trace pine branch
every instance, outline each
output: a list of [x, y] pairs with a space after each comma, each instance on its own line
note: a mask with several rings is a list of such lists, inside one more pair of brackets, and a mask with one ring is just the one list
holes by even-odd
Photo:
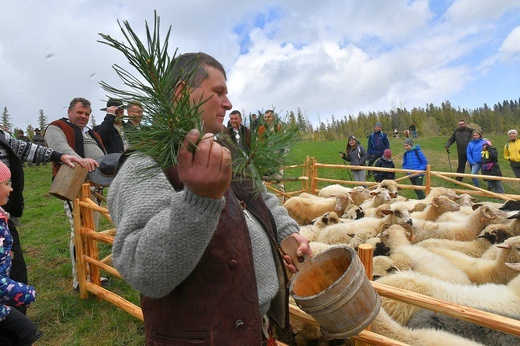
[[[176, 89], [180, 83], [190, 80], [196, 69], [186, 68], [180, 73], [176, 73], [177, 48], [171, 58], [168, 52], [168, 43], [171, 31], [170, 27], [162, 43], [160, 37], [160, 19], [154, 11], [154, 25], [151, 29], [145, 21], [146, 35], [146, 44], [141, 41], [126, 20], [118, 24], [126, 42], [120, 42], [108, 35], [99, 33], [103, 40], [98, 41], [121, 52], [139, 75], [135, 76], [124, 68], [118, 65], [113, 66], [116, 73], [129, 90], [121, 90], [111, 86], [104, 82], [100, 83], [101, 87], [110, 94], [122, 99], [138, 101], [143, 105], [144, 114], [141, 127], [124, 130], [133, 150], [154, 158], [159, 168], [164, 169], [177, 164], [178, 150], [187, 133], [194, 127], [204, 134], [200, 108], [207, 99], [194, 104], [190, 96], [191, 88]], [[252, 129], [250, 152], [244, 154], [224, 132], [216, 136], [218, 141], [230, 149], [233, 155], [233, 171], [236, 179], [251, 178], [257, 186], [258, 190], [262, 175], [283, 165], [286, 159], [286, 154], [291, 146], [299, 137], [299, 128], [294, 124], [275, 124], [280, 126], [281, 130], [266, 133], [266, 138], [257, 140], [256, 129]], [[191, 64], [198, 64], [194, 60]]]

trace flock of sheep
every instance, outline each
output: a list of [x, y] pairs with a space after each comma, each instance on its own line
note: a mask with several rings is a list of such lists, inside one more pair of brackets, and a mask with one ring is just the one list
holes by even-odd
[[[315, 255], [335, 245], [346, 245], [356, 249], [361, 244], [367, 243], [374, 246], [373, 271], [375, 280], [383, 284], [404, 289], [440, 299], [520, 320], [520, 214], [517, 203], [500, 204], [491, 202], [475, 204], [476, 200], [467, 194], [457, 195], [453, 190], [440, 187], [434, 188], [424, 200], [406, 199], [398, 195], [398, 188], [395, 181], [384, 180], [373, 191], [363, 187], [347, 188], [340, 185], [331, 185], [320, 190], [318, 196], [304, 193], [287, 200], [284, 204], [289, 213], [300, 225], [300, 233], [309, 239]], [[371, 331], [399, 341], [414, 345], [520, 345], [520, 338], [394, 300], [382, 297], [382, 309], [371, 325]], [[293, 320], [297, 345], [306, 345], [310, 339], [327, 346], [328, 342], [318, 328]]]

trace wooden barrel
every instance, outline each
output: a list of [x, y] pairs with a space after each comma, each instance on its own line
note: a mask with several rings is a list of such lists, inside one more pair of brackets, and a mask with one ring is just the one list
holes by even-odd
[[299, 267], [299, 272], [291, 279], [290, 292], [294, 299], [301, 309], [313, 317], [320, 325], [325, 336], [335, 339], [345, 339], [362, 331], [375, 319], [381, 307], [381, 301], [379, 296], [373, 288], [365, 273], [364, 267], [357, 255], [352, 248], [345, 246], [335, 246], [317, 255], [311, 259], [309, 265]]
[[74, 200], [79, 193], [82, 185], [85, 181], [88, 171], [77, 163], [74, 163], [74, 169], [64, 163], [59, 170], [54, 179], [50, 188], [49, 193], [61, 199], [66, 200]]

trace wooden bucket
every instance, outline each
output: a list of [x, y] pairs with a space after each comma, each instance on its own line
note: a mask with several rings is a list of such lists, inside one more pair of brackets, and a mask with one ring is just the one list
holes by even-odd
[[298, 244], [295, 238], [290, 236], [283, 241], [281, 245], [282, 251], [291, 257], [299, 272], [291, 279], [290, 293], [301, 309], [310, 315], [320, 324], [323, 334], [327, 337], [334, 339], [345, 339], [362, 331], [375, 319], [381, 307], [381, 300], [366, 276], [364, 267], [353, 249], [346, 246], [335, 246], [311, 258], [305, 256], [301, 258], [296, 257], [296, 251]]
[[88, 173], [88, 170], [76, 163], [74, 163], [75, 168], [72, 168], [66, 164], [62, 164], [57, 174], [54, 179], [50, 188], [49, 193], [61, 199], [71, 201], [75, 199], [79, 193], [82, 185], [84, 183]]

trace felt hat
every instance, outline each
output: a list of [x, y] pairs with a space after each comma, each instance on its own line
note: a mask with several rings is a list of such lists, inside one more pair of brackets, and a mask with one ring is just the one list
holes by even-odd
[[392, 154], [390, 149], [385, 149], [383, 155], [383, 157], [387, 158], [391, 158]]
[[404, 144], [409, 144], [407, 145], [413, 146], [413, 142], [410, 138], [406, 138], [404, 141]]
[[109, 107], [114, 106], [118, 107], [118, 109], [125, 109], [126, 107], [123, 103], [123, 101], [119, 99], [114, 99], [110, 98], [107, 103], [106, 106], [106, 107], [99, 109], [102, 111], [106, 111]]
[[98, 161], [99, 166], [96, 170], [88, 174], [88, 179], [93, 183], [97, 185], [104, 186], [110, 186], [111, 183], [115, 175], [121, 153], [113, 153], [96, 159], [97, 163]]
[[11, 173], [9, 169], [4, 163], [0, 161], [0, 182], [3, 182], [11, 178]]

